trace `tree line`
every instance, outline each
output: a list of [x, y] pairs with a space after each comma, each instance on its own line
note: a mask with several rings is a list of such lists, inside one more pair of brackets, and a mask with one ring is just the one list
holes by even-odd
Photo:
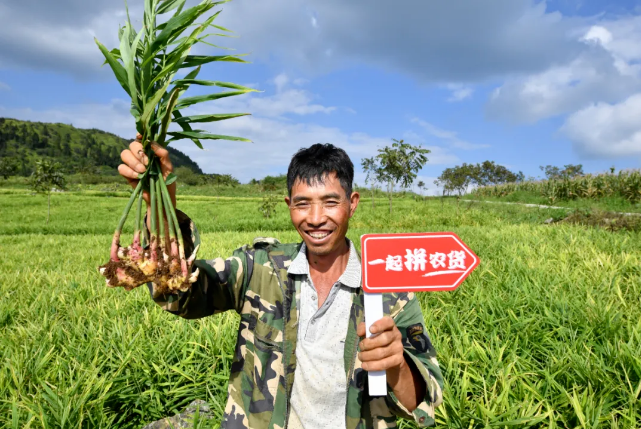
[[523, 172], [514, 173], [505, 167], [489, 160], [481, 163], [473, 164], [464, 163], [461, 165], [445, 169], [434, 183], [438, 186], [442, 188], [443, 195], [450, 195], [455, 193], [461, 196], [469, 191], [473, 187], [488, 186], [514, 182], [522, 182], [525, 178]]

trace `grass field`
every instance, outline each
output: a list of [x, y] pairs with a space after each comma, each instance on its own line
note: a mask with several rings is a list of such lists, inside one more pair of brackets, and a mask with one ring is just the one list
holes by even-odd
[[[465, 428], [497, 427], [638, 428], [641, 416], [641, 233], [615, 232], [564, 224], [543, 225], [543, 220], [555, 215], [555, 211], [496, 205], [456, 205], [451, 202], [396, 200], [391, 217], [382, 198], [373, 212], [370, 200], [364, 199], [348, 232], [353, 241], [366, 232], [454, 231], [481, 257], [481, 266], [454, 292], [422, 294], [418, 297], [446, 380], [445, 404], [437, 410], [437, 422], [444, 427]], [[144, 287], [130, 292], [107, 288], [95, 268], [107, 260], [111, 235], [126, 200], [118, 194], [53, 194], [51, 222], [46, 226], [46, 198], [21, 192], [0, 193], [0, 388], [0, 427], [65, 428], [116, 427], [133, 428], [178, 412], [194, 399], [206, 399], [219, 419], [223, 411], [238, 319], [232, 312], [196, 321], [184, 321], [156, 308]], [[259, 235], [275, 236], [282, 241], [298, 241], [282, 203], [273, 219], [264, 219], [258, 211], [260, 198], [218, 198], [186, 195], [178, 199], [179, 208], [191, 215], [202, 233], [201, 259], [223, 256]]]

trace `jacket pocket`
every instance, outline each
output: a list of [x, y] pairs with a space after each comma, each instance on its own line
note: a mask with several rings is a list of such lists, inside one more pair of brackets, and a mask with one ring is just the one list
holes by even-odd
[[257, 318], [254, 334], [254, 376], [255, 386], [264, 396], [268, 391], [272, 397], [276, 395], [279, 383], [284, 380], [282, 341], [282, 332]]
[[281, 347], [282, 337], [282, 332], [260, 320], [255, 312], [241, 316], [241, 323], [246, 323], [246, 332], [243, 336], [246, 340], [246, 353], [243, 371], [245, 379], [246, 392], [251, 390], [250, 412], [256, 413], [273, 412], [276, 399], [279, 389], [279, 385], [284, 383], [283, 355]]

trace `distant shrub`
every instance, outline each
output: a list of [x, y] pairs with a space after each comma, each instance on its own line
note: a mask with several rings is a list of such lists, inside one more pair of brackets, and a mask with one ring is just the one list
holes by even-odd
[[186, 184], [187, 185], [194, 186], [199, 185], [203, 183], [202, 177], [196, 173], [188, 167], [183, 166], [175, 169], [174, 173], [175, 173], [178, 178], [178, 183]]
[[240, 185], [240, 182], [230, 174], [217, 174], [204, 174], [200, 176], [204, 184], [208, 185], [219, 186], [236, 186]]
[[271, 194], [264, 196], [258, 209], [262, 214], [264, 218], [270, 218], [275, 214], [277, 203], [278, 205], [279, 198], [278, 196]]

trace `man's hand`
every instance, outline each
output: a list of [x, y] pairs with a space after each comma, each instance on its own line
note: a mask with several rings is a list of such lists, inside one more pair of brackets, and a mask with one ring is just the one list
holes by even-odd
[[[138, 183], [138, 174], [145, 172], [149, 160], [143, 150], [143, 146], [140, 140], [143, 137], [138, 133], [137, 139], [130, 144], [129, 149], [126, 149], [121, 152], [121, 159], [123, 163], [119, 165], [118, 170], [119, 174], [125, 178], [135, 190]], [[165, 179], [174, 170], [167, 150], [156, 143], [152, 143], [152, 148], [155, 154], [160, 160], [161, 171]], [[174, 207], [176, 206], [176, 187], [175, 182], [167, 187]], [[149, 193], [145, 190], [143, 197], [147, 204], [149, 210], [150, 200]]]
[[[363, 339], [360, 343], [360, 349], [359, 358], [362, 363], [362, 368], [367, 371], [386, 371], [388, 384], [398, 399], [409, 411], [413, 411], [424, 398], [427, 386], [416, 368], [405, 360], [402, 336], [393, 319], [388, 316], [375, 322], [370, 328], [371, 333], [376, 335], [372, 337]], [[366, 333], [365, 323], [360, 323], [357, 330], [357, 335], [364, 338]]]
[[[367, 371], [373, 371], [392, 370], [406, 364], [403, 354], [402, 336], [391, 317], [385, 317], [373, 324], [370, 329], [371, 333], [377, 335], [373, 337], [363, 339], [360, 344], [360, 349], [359, 358], [363, 363], [362, 368]], [[358, 326], [357, 335], [361, 337], [366, 336], [365, 323], [362, 323]]]

